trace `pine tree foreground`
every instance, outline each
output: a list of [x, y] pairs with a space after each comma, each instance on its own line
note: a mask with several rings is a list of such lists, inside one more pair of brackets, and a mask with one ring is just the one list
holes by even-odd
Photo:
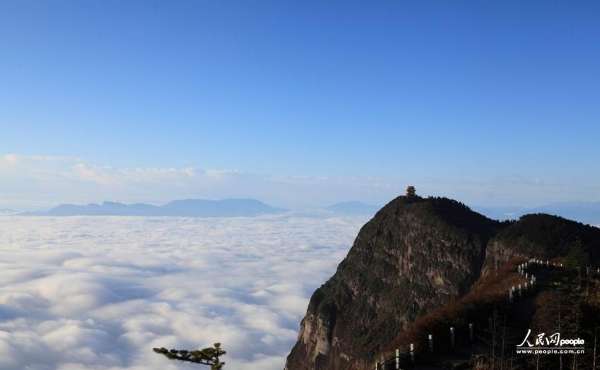
[[194, 350], [190, 351], [186, 350], [167, 349], [163, 347], [159, 348], [153, 348], [153, 351], [163, 355], [170, 359], [197, 363], [205, 365], [209, 365], [211, 370], [221, 370], [226, 363], [220, 361], [219, 357], [227, 353], [223, 350], [220, 343], [215, 343], [213, 347], [209, 347], [199, 350]]

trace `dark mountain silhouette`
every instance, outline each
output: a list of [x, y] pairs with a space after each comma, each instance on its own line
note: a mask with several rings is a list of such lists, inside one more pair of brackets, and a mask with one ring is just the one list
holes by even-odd
[[499, 220], [512, 219], [517, 219], [523, 215], [535, 213], [542, 213], [559, 216], [592, 225], [600, 225], [600, 202], [563, 202], [561, 203], [554, 203], [537, 207], [528, 208], [522, 207], [480, 207], [476, 209], [486, 216]]
[[565, 202], [561, 203], [555, 203], [531, 209], [526, 213], [543, 213], [560, 216], [588, 224], [595, 225], [600, 225], [600, 202]]
[[246, 217], [282, 213], [283, 209], [276, 208], [254, 199], [227, 199], [219, 200], [188, 199], [184, 200], [176, 200], [160, 206], [139, 203], [133, 204], [126, 204], [114, 202], [104, 202], [100, 204], [77, 205], [67, 204], [60, 205], [47, 211], [30, 213], [26, 215], [58, 216], [78, 216], [82, 215], [91, 216], [167, 216], [190, 217], [231, 217], [242, 216]]
[[[418, 329], [415, 323], [445, 309], [460, 317], [457, 302], [469, 296], [465, 310], [477, 311], [480, 307], [489, 307], [491, 299], [488, 293], [493, 291], [505, 298], [504, 273], [512, 280], [511, 268], [498, 269], [512, 261], [532, 256], [554, 259], [566, 257], [573, 245], [580, 241], [583, 249], [579, 254], [589, 256], [592, 263], [600, 264], [600, 229], [555, 216], [538, 214], [525, 216], [519, 220], [502, 222], [490, 219], [473, 211], [460, 202], [445, 198], [423, 198], [416, 196], [403, 196], [395, 199], [379, 210], [373, 218], [363, 226], [347, 256], [339, 265], [335, 274], [312, 295], [306, 315], [302, 320], [298, 340], [287, 359], [286, 370], [355, 370], [372, 368], [376, 356], [400, 341], [403, 336]], [[439, 369], [448, 367], [428, 367], [428, 369]], [[487, 298], [479, 300], [479, 294]], [[523, 325], [530, 325], [525, 319]]]
[[367, 204], [362, 202], [356, 201], [348, 201], [334, 204], [330, 206], [326, 207], [326, 210], [339, 214], [350, 215], [371, 215], [375, 214], [380, 207], [375, 205]]
[[518, 221], [507, 222], [505, 227], [491, 240], [487, 247], [486, 270], [515, 256], [535, 256], [545, 259], [550, 259], [567, 256], [570, 250], [576, 243], [581, 242], [594, 263], [600, 264], [600, 229], [595, 227], [561, 217], [545, 214], [531, 214], [522, 216]]

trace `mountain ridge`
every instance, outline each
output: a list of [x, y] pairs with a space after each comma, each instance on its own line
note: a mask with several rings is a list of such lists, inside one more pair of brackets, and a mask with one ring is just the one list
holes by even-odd
[[86, 205], [62, 204], [45, 211], [25, 213], [21, 215], [48, 216], [157, 216], [188, 217], [250, 217], [254, 216], [283, 213], [285, 209], [273, 207], [258, 200], [246, 198], [232, 198], [219, 200], [193, 199], [174, 200], [162, 205], [154, 205], [142, 203], [136, 203], [130, 204], [108, 201], [100, 203], [91, 203]]
[[600, 202], [591, 201], [587, 202], [580, 201], [578, 202], [556, 202], [534, 207], [475, 207], [474, 209], [490, 218], [501, 220], [517, 219], [528, 214], [543, 213], [562, 217], [591, 225], [600, 225]]
[[551, 259], [565, 256], [570, 246], [578, 240], [584, 241], [586, 250], [592, 261], [600, 262], [600, 229], [552, 215], [526, 215], [517, 221], [497, 221], [475, 212], [460, 202], [446, 198], [423, 198], [416, 196], [402, 196], [391, 201], [376, 213], [360, 230], [350, 250], [331, 278], [315, 291], [309, 302], [307, 312], [301, 323], [298, 338], [286, 361], [286, 370], [360, 370], [372, 365], [373, 356], [395, 340], [398, 335], [409, 329], [416, 319], [447, 305], [470, 292], [478, 281], [511, 259], [533, 255]]

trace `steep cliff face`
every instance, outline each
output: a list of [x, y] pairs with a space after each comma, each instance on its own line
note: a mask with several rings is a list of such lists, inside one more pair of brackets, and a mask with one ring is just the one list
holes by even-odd
[[479, 276], [485, 259], [485, 246], [501, 225], [474, 212], [458, 202], [443, 198], [398, 197], [383, 208], [362, 228], [346, 258], [339, 266], [335, 275], [313, 294], [305, 317], [302, 322], [298, 340], [287, 360], [286, 370], [341, 369], [358, 369], [376, 352], [410, 324], [416, 317], [465, 293]]
[[356, 370], [370, 367], [375, 354], [392, 341], [417, 318], [467, 293], [473, 283], [513, 257], [537, 257], [550, 259], [567, 256], [575, 243], [581, 245], [592, 264], [600, 264], [600, 229], [554, 216], [540, 214], [524, 216], [518, 221], [500, 223], [489, 219], [452, 200], [441, 198], [423, 198], [412, 196], [397, 198], [385, 206], [362, 228], [346, 258], [341, 262], [335, 274], [312, 295], [296, 344], [287, 358], [286, 370]]

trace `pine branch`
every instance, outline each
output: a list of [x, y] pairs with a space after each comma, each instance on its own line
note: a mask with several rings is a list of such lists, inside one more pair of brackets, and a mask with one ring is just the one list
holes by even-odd
[[159, 348], [153, 348], [153, 351], [166, 357], [172, 360], [177, 360], [201, 364], [210, 366], [212, 370], [221, 370], [226, 363], [220, 361], [219, 357], [227, 353], [223, 350], [220, 343], [215, 343], [213, 347], [209, 347], [199, 350], [191, 350], [193, 351], [184, 350], [168, 349], [163, 347]]

